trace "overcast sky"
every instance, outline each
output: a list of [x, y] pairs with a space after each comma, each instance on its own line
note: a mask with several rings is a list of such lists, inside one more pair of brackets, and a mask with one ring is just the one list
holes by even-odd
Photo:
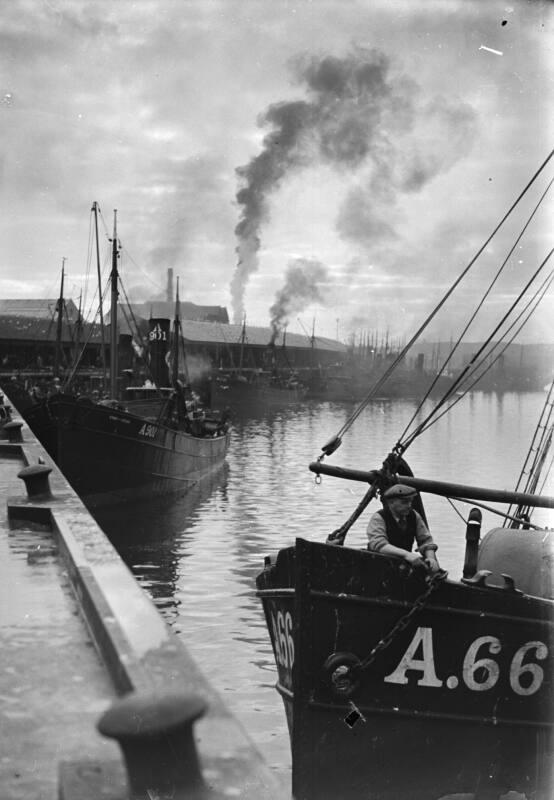
[[[180, 277], [182, 300], [228, 307], [230, 318], [268, 327], [270, 322], [343, 339], [353, 330], [388, 329], [391, 336], [409, 336], [477, 250], [552, 149], [553, 16], [550, 3], [455, 0], [296, 0], [93, 0], [11, 0], [0, 5], [1, 144], [0, 293], [2, 297], [55, 297], [65, 257], [66, 291], [77, 303], [80, 292], [92, 309], [96, 266], [91, 250], [90, 211], [93, 200], [99, 203], [102, 264], [106, 276], [108, 237], [117, 207], [123, 282], [131, 301], [165, 296], [168, 266]], [[455, 335], [554, 173], [551, 163], [504, 238], [488, 247], [487, 260], [429, 331], [430, 337]], [[545, 200], [486, 307], [489, 321], [549, 252], [552, 226]], [[545, 341], [551, 337], [554, 308], [548, 299], [524, 338]]]

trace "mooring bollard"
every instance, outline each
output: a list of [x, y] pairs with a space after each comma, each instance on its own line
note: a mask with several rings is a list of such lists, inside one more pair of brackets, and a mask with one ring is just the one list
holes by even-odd
[[7, 434], [10, 443], [17, 443], [23, 441], [21, 430], [23, 426], [23, 423], [18, 421], [11, 421], [6, 423], [3, 427], [4, 432]]
[[52, 497], [49, 482], [49, 476], [53, 469], [43, 464], [27, 466], [18, 472], [18, 477], [24, 481], [29, 499], [38, 500]]
[[165, 694], [157, 693], [141, 694], [133, 692], [115, 702], [99, 721], [97, 727], [104, 736], [117, 740], [123, 753], [132, 798], [147, 798], [153, 793], [165, 793], [176, 800], [195, 797], [197, 793], [203, 795], [204, 784], [193, 734], [193, 724], [206, 710], [206, 703], [198, 696], [169, 693]]

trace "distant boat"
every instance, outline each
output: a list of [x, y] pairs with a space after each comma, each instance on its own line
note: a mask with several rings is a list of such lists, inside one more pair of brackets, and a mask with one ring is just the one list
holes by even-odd
[[305, 398], [307, 389], [293, 369], [286, 369], [276, 365], [274, 344], [268, 344], [268, 354], [272, 363], [269, 369], [243, 367], [243, 356], [246, 334], [246, 324], [243, 322], [240, 345], [240, 362], [238, 367], [221, 370], [213, 374], [210, 384], [211, 408], [228, 407], [233, 415], [297, 404]]
[[430, 395], [435, 396], [443, 393], [452, 385], [453, 379], [448, 376], [432, 374], [422, 370], [403, 368], [398, 369], [384, 382], [380, 382], [387, 365], [371, 369], [352, 364], [316, 369], [307, 380], [307, 399], [356, 402], [363, 400], [374, 387], [378, 387], [374, 394], [375, 398], [421, 398], [434, 383]]
[[306, 387], [294, 376], [287, 377], [260, 370], [244, 371], [240, 374], [227, 370], [211, 379], [211, 407], [227, 407], [234, 413], [259, 409], [277, 408], [283, 406], [300, 403], [305, 397], [307, 392]]
[[[77, 396], [59, 391], [22, 409], [21, 413], [82, 499], [90, 507], [158, 495], [183, 492], [224, 463], [229, 443], [229, 423], [223, 414], [206, 412], [197, 405], [189, 389], [178, 380], [178, 350], [182, 345], [178, 289], [173, 330], [173, 370], [171, 395], [165, 398], [158, 417], [147, 419], [139, 414], [129, 412], [121, 401], [114, 399], [96, 401], [90, 397]], [[117, 345], [118, 247], [116, 217], [114, 213], [114, 229], [112, 241], [110, 383], [114, 397], [117, 383]]]
[[[273, 558], [268, 556], [256, 582], [277, 667], [277, 689], [284, 702], [292, 749], [292, 795], [298, 800], [437, 800], [444, 797], [553, 799], [554, 795], [554, 530], [531, 521], [533, 508], [554, 508], [554, 498], [543, 493], [552, 465], [551, 444], [554, 433], [554, 392], [551, 386], [516, 490], [510, 491], [415, 477], [402, 456], [416, 438], [469, 391], [498, 344], [494, 340], [501, 328], [506, 346], [546, 295], [553, 276], [545, 269], [553, 248], [514, 296], [510, 309], [497, 312], [489, 336], [466, 369], [450, 385], [432, 409], [420, 405], [378, 469], [348, 469], [323, 462], [339, 448], [343, 436], [360, 415], [363, 405], [356, 408], [310, 468], [319, 481], [324, 474], [367, 484], [365, 495], [339, 529], [329, 533], [316, 506], [312, 528]], [[466, 549], [462, 580], [449, 580], [446, 573], [422, 562], [413, 570], [405, 547], [393, 555], [343, 546], [347, 532], [374, 498], [397, 483], [473, 506], [465, 521]], [[500, 224], [397, 358], [395, 368], [492, 239]], [[481, 539], [481, 507], [504, 518], [504, 527], [493, 528]], [[455, 462], [457, 446], [462, 448], [460, 463], [467, 464], [469, 455], [453, 429], [452, 448], [436, 458]], [[510, 213], [552, 157], [552, 153], [514, 204]], [[504, 512], [483, 502], [510, 505]], [[477, 298], [475, 315], [482, 305], [482, 298]], [[281, 534], [286, 536], [286, 521], [283, 517]]]

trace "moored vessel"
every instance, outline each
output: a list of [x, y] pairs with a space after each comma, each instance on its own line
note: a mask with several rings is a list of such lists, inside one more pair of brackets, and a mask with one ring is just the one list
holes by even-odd
[[148, 403], [141, 409], [143, 414], [131, 412], [117, 397], [118, 373], [117, 352], [118, 243], [115, 213], [112, 243], [111, 296], [110, 396], [104, 399], [62, 391], [59, 385], [46, 397], [33, 402], [20, 412], [80, 496], [89, 507], [120, 502], [162, 494], [181, 493], [224, 463], [230, 438], [229, 420], [223, 413], [207, 412], [198, 405], [188, 385], [179, 378], [179, 354], [183, 348], [180, 319], [178, 288], [172, 337], [172, 372], [170, 389], [158, 404]]
[[[545, 492], [552, 461], [548, 455], [553, 433], [553, 394], [550, 388], [523, 473], [525, 482], [514, 491], [415, 477], [404, 458], [407, 448], [473, 387], [498, 345], [498, 333], [505, 325], [502, 340], [508, 343], [544, 298], [553, 276], [543, 275], [551, 250], [490, 334], [484, 346], [429, 411], [420, 405], [378, 469], [351, 469], [324, 463], [336, 450], [364, 406], [357, 408], [310, 466], [318, 482], [326, 475], [368, 484], [366, 494], [340, 529], [329, 533], [320, 519], [316, 529], [267, 560], [256, 581], [277, 667], [277, 689], [284, 701], [292, 752], [292, 790], [295, 800], [436, 800], [440, 798], [550, 800], [553, 789], [553, 692], [554, 598], [552, 590], [554, 530], [532, 521], [533, 508], [554, 508], [554, 499]], [[397, 485], [472, 506], [465, 520], [466, 553], [458, 581], [441, 570], [412, 568], [410, 559], [345, 546], [346, 533], [373, 500]], [[481, 507], [504, 518], [504, 526], [490, 529], [481, 539]], [[395, 361], [399, 365], [411, 345], [459, 283], [459, 278]], [[551, 159], [551, 153], [525, 192]], [[440, 543], [440, 522], [433, 525]], [[320, 531], [324, 542], [311, 540]]]

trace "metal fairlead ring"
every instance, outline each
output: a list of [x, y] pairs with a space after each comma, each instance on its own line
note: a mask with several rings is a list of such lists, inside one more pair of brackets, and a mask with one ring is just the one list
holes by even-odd
[[348, 697], [354, 693], [359, 687], [360, 681], [358, 677], [361, 664], [360, 658], [351, 653], [343, 653], [339, 652], [331, 655], [325, 662], [322, 669], [322, 677], [325, 684], [337, 695], [343, 697]]

